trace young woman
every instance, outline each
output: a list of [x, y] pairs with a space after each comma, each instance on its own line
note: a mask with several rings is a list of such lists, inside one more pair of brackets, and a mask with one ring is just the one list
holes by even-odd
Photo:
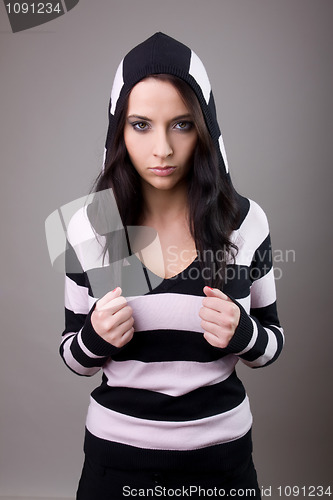
[[[119, 499], [125, 496], [180, 497], [224, 496], [261, 498], [252, 458], [251, 413], [245, 389], [234, 371], [239, 360], [253, 368], [267, 366], [277, 358], [283, 346], [283, 333], [278, 320], [268, 224], [264, 212], [256, 203], [238, 195], [232, 185], [210, 85], [204, 66], [196, 54], [184, 45], [162, 33], [157, 33], [128, 53], [119, 66], [111, 94], [105, 164], [96, 186], [96, 195], [112, 190], [122, 225], [115, 230], [101, 230], [101, 219], [111, 212], [98, 196], [92, 204], [76, 213], [68, 226], [69, 260], [77, 263], [66, 276], [66, 325], [60, 352], [66, 364], [76, 373], [88, 377], [103, 369], [102, 383], [92, 393], [86, 424], [85, 451], [86, 458], [77, 494], [77, 500]], [[158, 239], [142, 236], [149, 227], [156, 231]], [[81, 246], [83, 240], [90, 240], [89, 245]], [[96, 246], [90, 244], [95, 234]]]

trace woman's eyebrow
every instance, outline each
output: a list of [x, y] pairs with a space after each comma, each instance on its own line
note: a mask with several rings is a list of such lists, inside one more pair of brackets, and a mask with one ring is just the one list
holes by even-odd
[[189, 113], [187, 114], [185, 114], [174, 117], [171, 121], [178, 121], [188, 119], [192, 119], [192, 115]]
[[138, 115], [132, 114], [134, 115], [130, 115], [126, 118], [130, 119], [133, 118], [142, 120], [147, 121], [153, 121], [149, 118], [144, 116]]
[[[175, 121], [183, 120], [188, 119], [192, 119], [192, 115], [188, 113], [189, 114], [185, 114], [177, 116], [171, 119], [170, 122]], [[145, 121], [151, 121], [153, 120], [148, 117], [140, 115], [133, 114], [126, 117], [129, 119], [136, 118], [134, 119], [139, 119]]]

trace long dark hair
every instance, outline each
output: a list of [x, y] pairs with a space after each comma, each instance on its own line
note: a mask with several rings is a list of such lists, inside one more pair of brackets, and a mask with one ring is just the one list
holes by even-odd
[[[169, 74], [155, 74], [146, 78], [154, 78], [171, 83], [179, 93], [193, 118], [193, 122], [197, 131], [198, 139], [193, 158], [193, 167], [188, 177], [188, 199], [190, 231], [195, 242], [201, 268], [206, 270], [203, 276], [207, 285], [222, 288], [224, 280], [226, 261], [238, 249], [230, 240], [231, 232], [237, 228], [239, 216], [239, 207], [237, 201], [237, 196], [229, 177], [224, 175], [219, 165], [215, 146], [207, 128], [199, 102], [194, 92], [188, 84], [181, 79]], [[118, 126], [112, 144], [108, 144], [104, 170], [100, 174], [95, 183], [95, 192], [112, 188], [124, 227], [138, 224], [143, 207], [143, 200], [141, 188], [141, 179], [132, 164], [126, 149], [123, 134], [127, 114], [129, 91], [119, 118]], [[107, 238], [105, 251], [109, 249], [111, 241]]]

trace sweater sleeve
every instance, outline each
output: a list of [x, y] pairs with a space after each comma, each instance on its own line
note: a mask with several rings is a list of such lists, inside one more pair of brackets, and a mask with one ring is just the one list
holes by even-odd
[[[89, 282], [88, 276], [81, 254], [79, 245], [76, 246], [72, 245], [72, 236], [71, 226], [69, 226], [67, 238], [65, 289], [65, 328], [62, 334], [62, 339], [60, 347], [60, 354], [66, 365], [75, 373], [82, 376], [91, 376], [98, 372], [100, 369], [119, 349], [106, 341], [96, 333], [91, 322], [91, 315], [95, 307], [96, 300], [93, 296]], [[79, 221], [73, 221], [80, 224], [80, 232], [84, 232], [86, 222], [81, 213]]]
[[266, 366], [275, 361], [280, 354], [284, 344], [284, 333], [279, 321], [277, 309], [276, 294], [270, 234], [266, 216], [259, 206], [255, 204], [257, 215], [252, 221], [257, 223], [251, 228], [259, 237], [260, 242], [254, 252], [249, 269], [249, 278], [251, 283], [250, 292], [250, 309], [249, 314], [239, 302], [231, 297], [240, 309], [240, 320], [233, 337], [228, 345], [227, 350], [237, 355], [248, 366], [254, 368]]

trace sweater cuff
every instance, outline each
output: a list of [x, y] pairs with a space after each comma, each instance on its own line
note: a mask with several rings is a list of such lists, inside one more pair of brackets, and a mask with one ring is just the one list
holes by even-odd
[[92, 313], [95, 309], [96, 303], [95, 303], [88, 314], [84, 325], [81, 331], [81, 337], [84, 344], [86, 348], [96, 356], [102, 356], [109, 357], [119, 352], [123, 348], [118, 348], [114, 346], [102, 338], [94, 329], [91, 322], [91, 317]]
[[239, 307], [240, 311], [240, 318], [239, 323], [231, 340], [226, 348], [228, 352], [235, 354], [242, 352], [249, 344], [252, 338], [253, 334], [253, 324], [250, 317], [245, 310], [237, 301], [230, 297], [233, 302]]

